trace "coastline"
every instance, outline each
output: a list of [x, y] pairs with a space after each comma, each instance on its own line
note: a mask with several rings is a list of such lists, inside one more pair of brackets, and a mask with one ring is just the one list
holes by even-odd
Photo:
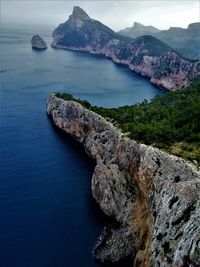
[[115, 64], [119, 66], [121, 65], [121, 66], [126, 68], [130, 71], [149, 81], [153, 86], [163, 91], [167, 91], [165, 92], [171, 91], [175, 91], [175, 90], [167, 88], [163, 86], [149, 76], [139, 72], [134, 69], [128, 64], [124, 62], [120, 62], [120, 61], [116, 59], [111, 56], [107, 55], [103, 53], [98, 53], [94, 51], [91, 52], [91, 51], [86, 48], [81, 48], [69, 47], [56, 44], [56, 45], [52, 43], [51, 46], [52, 48], [56, 49], [60, 49], [77, 52], [83, 53], [89, 55], [95, 56], [99, 58], [100, 57], [110, 60]]
[[[58, 127], [72, 136], [83, 145], [87, 153], [97, 162], [92, 179], [92, 192], [93, 196], [105, 214], [114, 218], [118, 223], [118, 227], [109, 229], [102, 234], [99, 242], [95, 249], [96, 258], [104, 262], [116, 262], [129, 256], [134, 257], [134, 267], [157, 266], [164, 263], [168, 265], [170, 260], [175, 266], [182, 266], [186, 253], [192, 260], [199, 260], [196, 256], [198, 239], [200, 216], [199, 204], [200, 176], [194, 166], [189, 164], [180, 158], [170, 155], [152, 147], [137, 143], [127, 138], [115, 127], [99, 115], [85, 108], [76, 102], [63, 100], [51, 95], [47, 102], [47, 113]], [[176, 240], [176, 245], [173, 245], [172, 239]]]

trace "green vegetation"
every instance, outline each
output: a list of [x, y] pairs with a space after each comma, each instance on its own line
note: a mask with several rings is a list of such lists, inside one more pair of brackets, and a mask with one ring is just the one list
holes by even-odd
[[79, 102], [87, 108], [99, 114], [115, 123], [119, 128], [131, 138], [148, 145], [152, 145], [176, 155], [197, 163], [200, 167], [200, 79], [195, 81], [189, 86], [187, 88], [181, 89], [175, 92], [168, 92], [161, 96], [157, 96], [150, 102], [144, 99], [143, 103], [130, 106], [125, 106], [118, 108], [104, 108], [90, 105], [87, 101], [83, 101], [79, 99], [74, 99], [72, 95], [56, 93], [57, 96], [67, 100], [71, 100]]
[[78, 99], [73, 97], [73, 95], [67, 93], [63, 93], [57, 92], [56, 91], [55, 96], [64, 100], [70, 101], [74, 101], [79, 103], [88, 109], [92, 109], [92, 107], [90, 103], [86, 100], [84, 100]]

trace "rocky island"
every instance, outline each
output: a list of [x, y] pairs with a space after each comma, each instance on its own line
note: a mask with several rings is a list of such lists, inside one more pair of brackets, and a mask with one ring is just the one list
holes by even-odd
[[53, 94], [48, 98], [46, 110], [48, 115], [52, 120], [54, 124], [66, 133], [71, 135], [82, 144], [86, 151], [96, 162], [91, 185], [93, 196], [105, 214], [112, 218], [115, 223], [104, 229], [94, 250], [96, 258], [103, 262], [116, 262], [129, 256], [132, 260], [132, 265], [136, 267], [171, 267], [200, 266], [200, 174], [195, 167], [182, 159], [163, 152], [158, 149], [130, 140], [115, 127], [101, 116], [86, 108], [77, 102], [64, 100]]
[[41, 35], [34, 35], [31, 40], [32, 48], [32, 49], [39, 50], [43, 50], [47, 49], [47, 45], [45, 41], [44, 41], [42, 37], [39, 36]]
[[79, 7], [74, 7], [72, 15], [69, 18], [65, 23], [61, 24], [54, 30], [52, 47], [57, 48], [68, 49], [78, 51], [82, 51], [98, 55], [102, 55], [113, 60], [113, 62], [125, 65], [131, 70], [139, 74], [148, 78], [153, 84], [165, 89], [174, 90], [186, 86], [196, 77], [200, 74], [200, 63], [184, 58], [169, 46], [156, 38], [152, 36], [148, 35], [141, 36], [135, 39], [123, 36], [115, 32], [100, 22], [89, 17], [86, 12]]

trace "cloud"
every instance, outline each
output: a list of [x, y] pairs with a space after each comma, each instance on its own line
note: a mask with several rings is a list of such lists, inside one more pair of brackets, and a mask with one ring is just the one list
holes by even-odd
[[118, 1], [109, 1], [105, 0], [97, 1], [75, 1], [45, 0], [41, 1], [17, 0], [1, 0], [1, 23], [8, 25], [20, 25], [24, 27], [30, 27], [31, 25], [55, 28], [58, 24], [67, 20], [72, 11], [74, 5], [80, 5], [89, 15], [91, 17], [98, 20], [115, 30], [118, 30], [133, 25], [134, 20], [140, 22], [146, 25], [152, 25], [162, 29], [166, 29], [172, 26], [188, 27], [186, 26], [192, 22], [199, 21], [200, 14], [199, 13], [199, 0], [193, 0], [184, 1], [178, 0], [153, 0], [155, 1], [147, 0], [142, 1], [138, 0], [128, 1], [124, 0]]

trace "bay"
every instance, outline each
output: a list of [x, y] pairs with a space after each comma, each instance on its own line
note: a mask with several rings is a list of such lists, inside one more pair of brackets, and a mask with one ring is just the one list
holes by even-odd
[[0, 168], [0, 267], [43, 267], [68, 266], [96, 267], [100, 264], [95, 261], [92, 255], [92, 249], [95, 242], [104, 225], [106, 219], [91, 196], [90, 183], [94, 165], [82, 149], [80, 145], [54, 127], [46, 115], [45, 110], [46, 101], [49, 94], [56, 91], [66, 92], [87, 100], [93, 104], [108, 107], [113, 107], [140, 102], [145, 99], [149, 99], [163, 92], [150, 84], [149, 81], [135, 74], [123, 67], [113, 64], [110, 60], [86, 54], [63, 50], [55, 50], [50, 47], [51, 38], [49, 32], [42, 32], [48, 43], [48, 49], [42, 52], [31, 50], [30, 38], [35, 34], [34, 30], [10, 29], [1, 29], [0, 44], [0, 90], [1, 104], [0, 117], [1, 121], [0, 130], [1, 145]]

